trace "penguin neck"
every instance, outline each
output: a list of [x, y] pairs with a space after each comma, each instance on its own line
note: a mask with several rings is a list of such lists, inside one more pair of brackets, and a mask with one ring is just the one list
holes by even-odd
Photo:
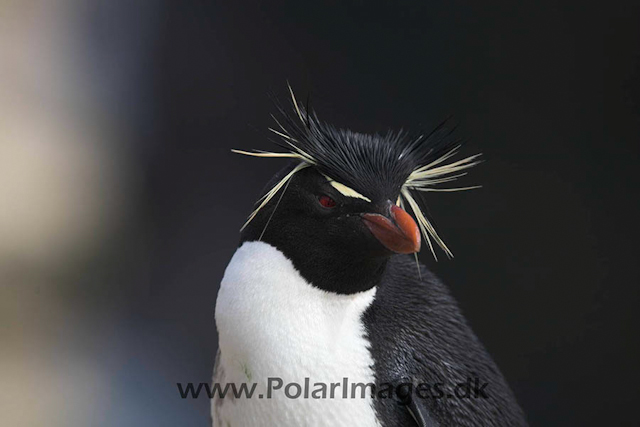
[[315, 287], [335, 294], [353, 294], [369, 290], [379, 285], [381, 281], [388, 262], [388, 257], [362, 257], [339, 248], [307, 247], [303, 252], [299, 248], [290, 248], [286, 245], [275, 245], [275, 247], [291, 261], [302, 277]]
[[291, 259], [295, 267], [306, 280], [314, 286], [327, 291], [339, 294], [354, 294], [368, 290], [379, 285], [387, 263], [387, 258], [361, 259], [349, 254], [338, 255], [320, 251], [311, 257], [306, 257], [301, 254], [297, 256], [284, 250], [284, 254]]

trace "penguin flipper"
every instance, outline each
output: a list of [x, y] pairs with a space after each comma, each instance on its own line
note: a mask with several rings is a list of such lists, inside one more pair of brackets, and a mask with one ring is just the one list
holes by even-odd
[[430, 416], [427, 409], [423, 404], [419, 404], [416, 399], [412, 399], [407, 405], [407, 409], [412, 417], [415, 421], [418, 427], [437, 427], [438, 425], [434, 419]]

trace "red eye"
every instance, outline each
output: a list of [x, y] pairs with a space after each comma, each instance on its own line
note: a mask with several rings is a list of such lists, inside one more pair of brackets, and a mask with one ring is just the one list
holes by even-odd
[[323, 207], [328, 208], [332, 208], [336, 206], [336, 202], [330, 197], [325, 195], [323, 195], [319, 197], [319, 202]]

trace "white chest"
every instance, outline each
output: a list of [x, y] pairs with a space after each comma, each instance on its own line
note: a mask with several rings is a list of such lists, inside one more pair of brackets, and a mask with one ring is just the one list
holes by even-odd
[[222, 423], [221, 427], [234, 426], [374, 426], [378, 425], [369, 392], [361, 393], [363, 387], [353, 387], [358, 383], [366, 384], [374, 381], [372, 367], [373, 361], [369, 351], [361, 316], [375, 296], [375, 288], [355, 295], [339, 295], [326, 292], [312, 286], [303, 279], [288, 259], [277, 249], [263, 242], [246, 242], [237, 250], [226, 270], [218, 296], [216, 307], [216, 323], [219, 335], [220, 356], [218, 377], [213, 380], [224, 387], [224, 383], [246, 383], [249, 389], [256, 383], [253, 397], [214, 399], [212, 410], [214, 422]]

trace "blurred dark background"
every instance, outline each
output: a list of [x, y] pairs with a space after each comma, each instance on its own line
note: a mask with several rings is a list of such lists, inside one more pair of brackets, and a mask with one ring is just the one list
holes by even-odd
[[473, 170], [465, 184], [483, 184], [482, 190], [430, 196], [429, 209], [441, 233], [457, 257], [435, 263], [424, 250], [421, 258], [450, 286], [474, 330], [497, 361], [534, 426], [638, 425], [634, 407], [639, 393], [637, 229], [640, 122], [640, 8], [638, 2], [596, 4], [563, 1], [511, 2], [214, 2], [202, 0], [177, 2], [67, 1], [4, 3], [0, 107], [9, 136], [0, 153], [0, 193], [7, 202], [0, 217], [0, 338], [0, 372], [5, 381], [0, 399], [11, 425], [171, 426], [207, 426], [210, 401], [180, 399], [175, 382], [209, 382], [216, 348], [214, 306], [218, 284], [238, 241], [238, 231], [267, 180], [284, 164], [279, 160], [253, 159], [231, 154], [230, 148], [272, 149], [267, 129], [274, 109], [269, 92], [286, 98], [286, 80], [326, 121], [364, 133], [433, 126], [452, 114], [460, 136], [469, 140], [464, 153], [484, 152], [486, 162]]

